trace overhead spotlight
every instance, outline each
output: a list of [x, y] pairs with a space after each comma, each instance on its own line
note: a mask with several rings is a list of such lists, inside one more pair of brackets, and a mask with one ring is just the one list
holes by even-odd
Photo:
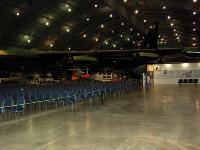
[[71, 12], [72, 11], [71, 8], [68, 8], [68, 12]]
[[122, 38], [123, 36], [121, 33], [120, 37]]
[[193, 25], [197, 24], [195, 23], [197, 22], [193, 21]]
[[177, 37], [177, 40], [180, 40], [180, 37]]
[[196, 15], [198, 13], [195, 11], [194, 10], [193, 15]]
[[114, 30], [112, 30], [112, 33], [114, 33]]
[[196, 31], [195, 27], [194, 29], [193, 27], [193, 31]]
[[97, 8], [98, 6], [99, 5], [95, 4], [94, 7]]
[[113, 44], [113, 47], [116, 48], [116, 44]]
[[168, 15], [167, 18], [169, 21], [171, 18], [171, 16]]
[[101, 28], [104, 28], [104, 26], [105, 25], [101, 24]]
[[123, 0], [125, 4], [127, 1], [127, 0]]
[[171, 23], [170, 26], [173, 27], [174, 25], [174, 23]]
[[18, 12], [17, 11], [16, 16], [20, 16], [20, 13]]
[[165, 5], [161, 8], [164, 10], [166, 10], [166, 6]]
[[130, 38], [127, 38], [127, 41], [130, 41]]
[[192, 46], [196, 46], [196, 43], [193, 43]]
[[66, 31], [69, 33], [70, 31], [69, 27]]
[[98, 42], [100, 40], [97, 38], [95, 38], [95, 41]]
[[140, 13], [139, 12], [137, 9], [133, 12], [136, 14]]
[[137, 36], [141, 35], [139, 34], [141, 33], [137, 33]]
[[122, 21], [121, 25], [124, 26], [124, 23]]
[[28, 39], [27, 42], [30, 43], [31, 41], [32, 40]]
[[110, 14], [109, 17], [112, 18], [113, 16], [114, 15]]
[[68, 50], [71, 50], [71, 47], [68, 47]]
[[147, 21], [148, 20], [144, 19], [143, 22], [146, 23]]
[[194, 37], [191, 39], [196, 40], [196, 38]]
[[174, 32], [176, 32], [176, 29], [173, 29]]
[[178, 36], [177, 32], [176, 34], [175, 32], [175, 36]]
[[50, 47], [53, 47], [53, 44], [50, 44]]
[[83, 38], [86, 38], [88, 36], [85, 34], [84, 33]]
[[193, 0], [193, 3], [196, 3], [197, 1], [198, 0]]
[[85, 20], [90, 21], [90, 19], [88, 18]]
[[49, 26], [49, 22], [46, 22], [45, 25], [48, 26]]
[[132, 27], [130, 30], [131, 31], [133, 31]]
[[150, 26], [148, 27], [151, 29], [154, 27]]

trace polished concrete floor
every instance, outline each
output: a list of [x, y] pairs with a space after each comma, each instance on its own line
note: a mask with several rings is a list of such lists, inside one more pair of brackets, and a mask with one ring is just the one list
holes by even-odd
[[84, 150], [200, 150], [200, 87], [186, 86], [182, 87], [174, 86], [158, 86], [151, 89], [134, 91], [130, 94], [108, 103], [102, 106], [78, 110], [77, 112], [73, 113], [64, 111], [60, 112], [48, 113], [44, 115], [33, 118], [32, 117], [14, 124], [0, 125], [0, 150]]

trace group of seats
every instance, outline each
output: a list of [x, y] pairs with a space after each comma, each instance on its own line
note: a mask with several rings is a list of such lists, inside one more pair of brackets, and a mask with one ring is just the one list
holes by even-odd
[[179, 86], [182, 86], [182, 84], [194, 84], [196, 87], [198, 83], [198, 79], [179, 79], [178, 82]]
[[15, 118], [25, 113], [25, 112], [29, 112], [33, 110], [45, 110], [55, 108], [62, 108], [69, 105], [73, 112], [74, 107], [77, 103], [86, 102], [91, 105], [94, 103], [99, 103], [99, 101], [103, 102], [106, 97], [110, 97], [110, 98], [114, 96], [121, 95], [136, 87], [137, 85], [137, 81], [129, 81], [118, 83], [100, 83], [102, 82], [92, 83], [88, 82], [72, 84], [61, 84], [39, 85], [34, 85], [36, 86], [31, 85], [27, 86], [28, 85], [8, 86], [0, 86], [0, 119], [2, 120], [9, 119], [14, 117]]

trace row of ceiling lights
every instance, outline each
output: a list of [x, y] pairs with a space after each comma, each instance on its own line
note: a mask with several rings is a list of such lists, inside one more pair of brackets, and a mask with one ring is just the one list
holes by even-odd
[[[176, 29], [172, 30], [175, 32], [175, 35], [178, 41], [180, 41], [180, 36], [177, 32], [176, 34]], [[64, 27], [66, 32], [70, 32], [71, 31], [70, 27], [66, 26]], [[20, 16], [21, 15], [19, 9], [18, 11], [14, 11], [16, 12], [16, 16]], [[49, 20], [48, 22], [47, 20], [45, 23], [46, 26], [49, 26], [50, 24]], [[137, 9], [133, 12], [136, 14], [140, 13], [139, 12], [139, 10]], [[70, 12], [73, 10], [69, 7], [67, 8], [68, 12]], [[172, 26], [173, 28], [174, 24], [172, 21], [170, 24], [171, 28]], [[167, 8], [165, 4], [162, 9], [165, 10]], [[191, 39], [194, 41], [198, 38], [194, 37]], [[193, 15], [195, 15], [198, 13], [195, 11], [194, 10]], [[168, 17], [166, 18], [170, 20], [171, 18], [171, 16], [166, 16]], [[84, 33], [83, 38], [85, 38], [88, 36], [85, 34]], [[29, 39], [26, 41], [29, 43], [31, 43], [31, 40]], [[98, 6], [98, 4], [95, 4], [94, 7], [97, 8]], [[109, 17], [112, 18], [113, 16], [113, 14], [110, 14]], [[146, 23], [147, 21], [147, 19], [144, 19], [143, 22]], [[193, 32], [196, 31], [196, 28], [193, 28]], [[193, 0], [194, 3], [198, 2], [196, 1], [198, 0]], [[104, 28], [104, 26], [102, 23], [101, 28]], [[50, 44], [50, 47], [53, 47], [53, 44]], [[90, 21], [90, 19], [88, 18], [85, 20]], [[197, 44], [193, 43], [193, 47], [194, 46]], [[124, 25], [123, 21], [122, 23], [122, 27]], [[124, 2], [127, 2], [127, 0], [124, 0]], [[127, 40], [128, 41], [130, 41], [128, 37]], [[96, 40], [96, 42], [98, 41], [100, 40]], [[163, 42], [163, 43], [167, 43], [165, 42], [167, 41]], [[195, 24], [195, 22], [192, 23]], [[163, 41], [162, 38], [161, 41]], [[152, 27], [151, 25], [150, 28]], [[162, 45], [162, 42], [161, 43]]]
[[[176, 29], [174, 28], [173, 30], [175, 33], [176, 38], [178, 41], [179, 43], [181, 39], [180, 38], [180, 34], [178, 34]], [[193, 41], [192, 46], [196, 46], [196, 45], [195, 41], [198, 39], [196, 37], [192, 37], [192, 39], [194, 42]], [[162, 43], [166, 44], [166, 41], [162, 40], [164, 39], [160, 37], [162, 36], [158, 36], [162, 39], [159, 40], [161, 41], [160, 44], [164, 44]], [[168, 6], [164, 5], [162, 7], [163, 10], [165, 10], [168, 8], [166, 7]], [[136, 14], [140, 13], [139, 12], [139, 10], [137, 9], [133, 12]], [[197, 14], [197, 12], [195, 11], [193, 11], [193, 16], [196, 16]], [[171, 22], [170, 25], [171, 27], [175, 27], [174, 26], [174, 22]], [[167, 19], [170, 20], [171, 18], [170, 14], [169, 16], [168, 14]], [[193, 3], [197, 3], [197, 0], [192, 0]], [[146, 23], [147, 23], [147, 19], [144, 19], [143, 22]], [[123, 0], [124, 3], [128, 2], [128, 0]], [[196, 30], [196, 28], [193, 28], [193, 32], [197, 31]], [[195, 21], [193, 21], [193, 25], [196, 24]], [[152, 28], [152, 26], [149, 26], [149, 28]]]
[[[44, 23], [46, 26], [50, 26], [50, 22], [49, 19], [45, 18], [43, 18]], [[71, 30], [72, 29], [68, 26], [64, 26], [63, 28], [66, 32], [70, 32]], [[22, 14], [22, 12], [18, 9], [16, 10], [15, 11], [16, 16], [21, 16]], [[67, 11], [70, 12], [73, 10], [69, 7], [70, 6], [66, 4], [67, 8]], [[27, 43], [31, 43], [31, 39], [30, 36], [27, 40]], [[82, 37], [85, 38], [87, 37], [87, 34], [83, 34]], [[54, 47], [54, 44], [52, 43], [49, 44], [50, 47]], [[100, 27], [103, 29], [105, 26], [103, 23]], [[113, 14], [109, 14], [109, 17], [112, 18], [113, 18]], [[99, 40], [99, 39], [95, 37], [95, 41], [98, 42]], [[95, 4], [94, 7], [97, 8], [98, 6], [98, 4]], [[135, 10], [135, 14], [138, 14], [138, 10]], [[90, 21], [90, 18], [87, 18], [86, 21]], [[127, 38], [127, 41], [130, 41], [130, 38]], [[123, 21], [121, 25], [124, 26], [124, 25]], [[131, 31], [133, 31], [132, 27], [130, 30]], [[115, 43], [113, 46], [114, 47], [116, 47]], [[137, 36], [139, 34], [138, 32]], [[135, 43], [134, 40], [133, 43]], [[112, 33], [114, 32], [113, 30]], [[70, 47], [69, 49], [71, 49]]]

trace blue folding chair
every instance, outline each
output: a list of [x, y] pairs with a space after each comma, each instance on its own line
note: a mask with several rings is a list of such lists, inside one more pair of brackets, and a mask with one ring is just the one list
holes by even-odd
[[3, 122], [4, 119], [5, 113], [4, 102], [5, 104], [5, 98], [4, 97], [0, 97], [0, 118]]
[[19, 113], [17, 114], [21, 113], [24, 114], [25, 106], [25, 98], [23, 97], [19, 97], [18, 99], [17, 97], [16, 103], [17, 104], [13, 106], [11, 110], [12, 113]]

